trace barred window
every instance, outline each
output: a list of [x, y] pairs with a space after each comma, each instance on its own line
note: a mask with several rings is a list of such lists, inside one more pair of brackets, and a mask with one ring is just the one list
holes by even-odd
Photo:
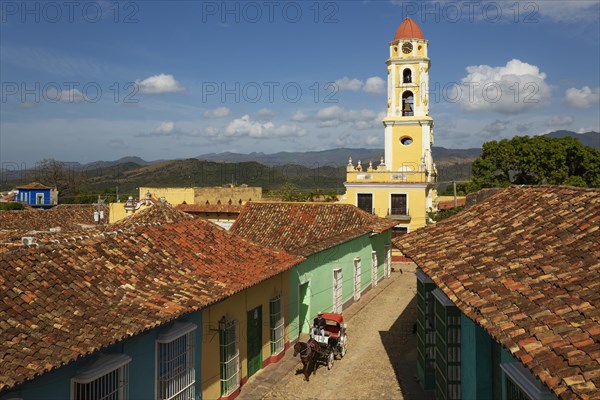
[[122, 354], [108, 354], [106, 355], [101, 355], [98, 359], [79, 371], [77, 375], [71, 380], [71, 400], [124, 400], [128, 399], [129, 370], [128, 366], [131, 360], [129, 356]]
[[239, 359], [238, 330], [237, 323], [235, 320], [225, 321], [225, 329], [220, 331], [220, 348], [221, 386], [221, 395], [228, 395], [232, 393], [240, 386]]
[[270, 300], [270, 319], [271, 341], [271, 354], [275, 355], [279, 353], [283, 350], [284, 346], [284, 319], [283, 315], [281, 311], [281, 295], [277, 295], [276, 297]]
[[195, 380], [196, 376], [195, 363], [195, 341], [196, 325], [191, 323], [175, 323], [172, 327], [158, 336], [156, 349], [157, 365], [156, 375], [157, 399], [162, 400], [186, 400], [195, 398]]

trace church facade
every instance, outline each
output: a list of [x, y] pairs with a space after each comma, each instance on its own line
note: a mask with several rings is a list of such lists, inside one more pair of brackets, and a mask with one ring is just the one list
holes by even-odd
[[387, 61], [388, 86], [387, 115], [383, 120], [385, 144], [384, 155], [375, 166], [372, 161], [356, 160], [349, 160], [345, 184], [346, 190], [341, 202], [352, 204], [366, 211], [382, 217], [397, 220], [395, 231], [399, 233], [408, 232], [428, 224], [428, 212], [434, 208], [435, 186], [437, 173], [430, 149], [433, 143], [433, 120], [429, 114], [428, 90], [430, 61], [428, 54], [428, 41], [424, 39], [421, 29], [412, 19], [406, 18], [398, 28], [394, 38], [389, 44], [389, 57]]

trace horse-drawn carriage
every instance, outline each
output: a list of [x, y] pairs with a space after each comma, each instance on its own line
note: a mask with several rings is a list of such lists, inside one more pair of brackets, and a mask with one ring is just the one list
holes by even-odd
[[320, 332], [314, 333], [311, 329], [311, 337], [306, 343], [302, 342], [298, 342], [294, 347], [294, 357], [299, 353], [303, 364], [303, 370], [306, 380], [309, 381], [310, 372], [316, 373], [317, 364], [323, 364], [327, 366], [328, 370], [332, 368], [334, 361], [336, 357], [341, 359], [346, 354], [347, 348], [347, 342], [346, 323], [343, 322], [342, 314], [324, 313], [323, 316], [326, 322], [324, 329], [324, 336]]

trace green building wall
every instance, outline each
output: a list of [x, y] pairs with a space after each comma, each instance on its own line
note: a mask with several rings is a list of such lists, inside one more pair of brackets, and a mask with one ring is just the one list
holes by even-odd
[[[342, 269], [342, 304], [347, 304], [352, 301], [354, 294], [354, 259], [359, 256], [361, 260], [361, 269], [360, 290], [361, 294], [372, 285], [371, 264], [372, 250], [377, 253], [377, 280], [380, 281], [384, 277], [385, 248], [391, 241], [391, 230], [379, 234], [374, 235], [366, 234], [349, 241], [309, 256], [305, 261], [294, 267], [290, 273], [290, 340], [295, 340], [298, 336], [300, 326], [305, 334], [309, 331], [313, 319], [319, 311], [331, 312], [333, 308], [333, 270]], [[304, 301], [300, 300], [299, 293], [306, 290]], [[307, 285], [300, 289], [301, 284]], [[302, 315], [304, 321], [299, 321]]]

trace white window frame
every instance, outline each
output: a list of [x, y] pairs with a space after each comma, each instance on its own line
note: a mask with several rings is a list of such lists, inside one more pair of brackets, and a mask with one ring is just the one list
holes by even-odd
[[[71, 380], [71, 391], [70, 396], [71, 400], [77, 400], [81, 398], [75, 394], [80, 387], [84, 391], [87, 386], [92, 394], [91, 398], [97, 400], [108, 399], [114, 399], [114, 394], [117, 394], [117, 400], [126, 400], [130, 397], [128, 392], [129, 384], [129, 364], [132, 358], [124, 354], [101, 354], [99, 358], [82, 369]], [[108, 375], [116, 372], [118, 377], [118, 386], [109, 393], [104, 392], [111, 386]]]
[[[284, 317], [282, 307], [281, 294], [279, 294], [271, 299], [269, 304], [270, 320], [270, 330], [271, 352], [272, 355], [276, 355], [280, 353], [284, 350], [285, 345], [284, 341], [285, 325]], [[275, 304], [278, 304], [278, 312], [275, 312]]]
[[385, 257], [384, 266], [384, 277], [390, 277], [391, 273], [392, 255], [392, 248], [391, 244], [388, 244], [384, 246]]
[[42, 193], [36, 193], [36, 205], [43, 205], [44, 203], [44, 194]]
[[195, 398], [196, 370], [195, 360], [196, 338], [196, 331], [197, 327], [195, 324], [186, 322], [177, 322], [172, 326], [157, 336], [155, 350], [156, 365], [155, 378], [155, 398], [158, 400], [172, 400], [180, 397], [191, 398]]
[[333, 312], [334, 313], [342, 313], [343, 303], [343, 276], [342, 267], [333, 269]]
[[[240, 373], [239, 350], [239, 332], [237, 320], [227, 320], [223, 323], [225, 329], [220, 332], [220, 338], [219, 342], [220, 348], [220, 370], [221, 396], [228, 396], [237, 390], [240, 386]], [[224, 360], [222, 355], [227, 354], [227, 348], [232, 345], [234, 348], [230, 358]], [[223, 342], [223, 338], [230, 339], [225, 343]], [[227, 386], [227, 390], [222, 389]], [[224, 371], [226, 375], [222, 375]], [[231, 330], [234, 332], [227, 332]]]
[[357, 301], [360, 299], [361, 293], [361, 268], [362, 270], [361, 262], [361, 258], [359, 257], [355, 257], [353, 262], [354, 290], [354, 300]]
[[377, 271], [378, 265], [377, 252], [372, 250], [371, 255], [371, 279], [372, 287], [376, 286], [378, 282], [378, 278]]

